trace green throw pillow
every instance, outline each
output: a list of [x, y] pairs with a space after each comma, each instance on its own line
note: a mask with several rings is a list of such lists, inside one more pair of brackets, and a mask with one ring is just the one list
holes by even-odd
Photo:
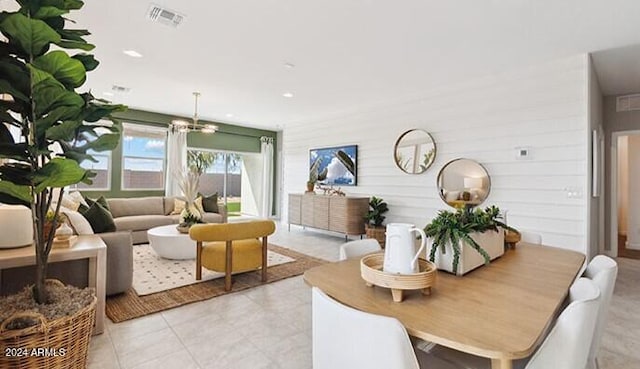
[[95, 233], [115, 232], [116, 228], [112, 215], [109, 210], [105, 209], [99, 202], [95, 201], [88, 208], [84, 206], [78, 209], [78, 210], [87, 220]]
[[218, 203], [218, 194], [217, 192], [207, 197], [201, 194], [199, 194], [202, 198], [202, 202], [203, 208], [205, 212], [217, 213], [219, 212]]
[[90, 198], [85, 196], [84, 198], [88, 205], [90, 206], [95, 202], [99, 203], [104, 208], [109, 211], [110, 211], [110, 208], [106, 199], [104, 196], [101, 196], [95, 200], [91, 199]]

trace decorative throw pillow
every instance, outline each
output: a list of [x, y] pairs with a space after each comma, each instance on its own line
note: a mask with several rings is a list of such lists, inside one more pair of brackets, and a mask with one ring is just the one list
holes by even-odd
[[110, 209], [107, 201], [105, 197], [103, 196], [101, 196], [94, 200], [87, 197], [84, 198], [87, 204], [87, 208], [95, 202], [99, 203], [102, 207], [109, 211], [110, 211]]
[[89, 235], [94, 234], [93, 230], [90, 224], [84, 216], [78, 212], [61, 206], [61, 213], [65, 215], [69, 224], [74, 231], [75, 234], [80, 235]]
[[203, 208], [205, 212], [217, 213], [219, 212], [218, 203], [218, 194], [217, 192], [213, 194], [205, 197], [204, 195], [200, 194], [201, 197], [202, 195], [202, 202]]
[[[186, 202], [177, 198], [175, 199], [174, 200], [174, 209], [171, 213], [171, 215], [181, 214], [184, 209], [185, 209], [186, 203]], [[203, 205], [203, 201], [202, 197], [197, 197], [194, 202], [195, 205], [197, 209], [201, 214], [204, 213]]]
[[89, 206], [88, 209], [80, 209], [80, 213], [85, 217], [90, 224], [95, 234], [96, 233], [112, 232], [116, 230], [116, 227], [111, 213], [101, 205], [97, 202], [95, 202]]

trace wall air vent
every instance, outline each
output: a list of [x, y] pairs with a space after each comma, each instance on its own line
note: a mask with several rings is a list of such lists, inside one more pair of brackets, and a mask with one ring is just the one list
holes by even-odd
[[616, 111], [618, 112], [629, 111], [640, 110], [640, 94], [633, 94], [631, 95], [621, 96], [616, 99]]
[[147, 14], [147, 18], [151, 20], [171, 27], [176, 28], [181, 24], [184, 19], [184, 15], [172, 10], [162, 7], [155, 3], [151, 3], [148, 9]]
[[112, 85], [112, 91], [119, 93], [125, 94], [130, 92], [131, 89], [127, 87], [116, 85]]

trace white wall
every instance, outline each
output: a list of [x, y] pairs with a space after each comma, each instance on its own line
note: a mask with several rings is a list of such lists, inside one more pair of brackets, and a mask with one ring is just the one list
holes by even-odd
[[[491, 177], [492, 189], [486, 204], [494, 204], [509, 210], [509, 223], [519, 228], [541, 233], [546, 244], [587, 252], [587, 158], [588, 144], [587, 101], [588, 57], [584, 54], [521, 70], [508, 72], [425, 93], [420, 98], [375, 107], [315, 121], [287, 125], [284, 130], [284, 193], [303, 193], [308, 174], [308, 149], [358, 143], [358, 187], [343, 187], [345, 193], [382, 196], [390, 205], [387, 221], [410, 222], [422, 227], [441, 209], [447, 208], [438, 195], [435, 178], [443, 165], [454, 158], [463, 157], [477, 160], [486, 167]], [[411, 128], [423, 128], [432, 134], [437, 146], [435, 163], [424, 175], [411, 175], [401, 172], [393, 163], [393, 147], [398, 135]], [[515, 147], [530, 147], [531, 159], [518, 162], [515, 157]], [[567, 188], [581, 192], [581, 198], [567, 198]], [[282, 220], [287, 220], [285, 195]]]

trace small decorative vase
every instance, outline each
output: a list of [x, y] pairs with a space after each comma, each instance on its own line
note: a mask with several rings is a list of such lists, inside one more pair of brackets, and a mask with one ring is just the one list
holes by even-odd
[[55, 237], [57, 241], [65, 241], [69, 239], [73, 234], [73, 230], [70, 226], [65, 223], [62, 223], [58, 228], [55, 233]]
[[306, 187], [307, 187], [307, 191], [305, 192], [314, 192], [315, 184], [316, 183], [311, 182], [307, 182]]

